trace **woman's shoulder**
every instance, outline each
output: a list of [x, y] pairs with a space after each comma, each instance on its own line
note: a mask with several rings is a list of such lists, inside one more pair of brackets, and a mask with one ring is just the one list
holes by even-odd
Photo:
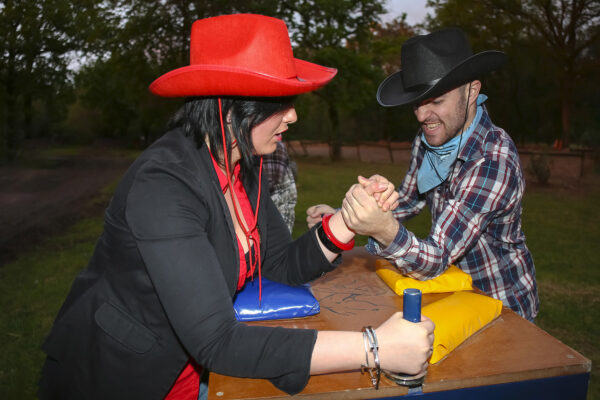
[[201, 199], [206, 197], [212, 178], [209, 170], [206, 166], [206, 157], [202, 154], [205, 149], [197, 149], [194, 143], [187, 138], [179, 131], [169, 131], [139, 155], [124, 175], [115, 192], [111, 203], [119, 209], [124, 209], [133, 202], [138, 205], [147, 204], [153, 207], [161, 205], [155, 203], [172, 203], [172, 199], [194, 198]]

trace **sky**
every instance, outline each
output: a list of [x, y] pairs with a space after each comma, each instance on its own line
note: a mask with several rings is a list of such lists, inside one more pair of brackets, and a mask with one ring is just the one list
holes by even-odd
[[404, 12], [407, 14], [407, 22], [411, 25], [422, 22], [427, 13], [432, 11], [424, 6], [427, 0], [387, 0], [386, 7], [389, 11], [389, 13], [383, 16], [384, 21], [392, 19], [399, 16]]

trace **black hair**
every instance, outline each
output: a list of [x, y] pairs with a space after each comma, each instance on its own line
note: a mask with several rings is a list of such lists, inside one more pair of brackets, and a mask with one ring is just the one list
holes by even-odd
[[[256, 177], [254, 170], [255, 163], [254, 152], [251, 135], [252, 129], [270, 117], [293, 106], [296, 96], [286, 97], [221, 97], [223, 123], [226, 130], [229, 119], [231, 124], [231, 131], [241, 154], [241, 178], [247, 184], [252, 182]], [[220, 165], [224, 165], [222, 135], [219, 111], [218, 97], [193, 97], [187, 99], [170, 120], [168, 124], [169, 129], [181, 128], [187, 136], [193, 137], [198, 148], [203, 147], [207, 136], [212, 154]], [[231, 167], [232, 138], [226, 131], [226, 142], [229, 164]]]

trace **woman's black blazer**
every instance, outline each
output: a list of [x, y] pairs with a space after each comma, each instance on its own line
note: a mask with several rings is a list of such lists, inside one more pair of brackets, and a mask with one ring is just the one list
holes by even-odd
[[[177, 129], [167, 133], [143, 153], [124, 175], [106, 212], [104, 229], [88, 266], [78, 275], [43, 347], [47, 354], [58, 361], [72, 383], [90, 399], [163, 399], [189, 358], [212, 371], [231, 376], [267, 378], [284, 391], [295, 394], [304, 387], [309, 377], [310, 362], [316, 331], [250, 326], [235, 320], [232, 304], [239, 273], [239, 256], [233, 224], [206, 146], [198, 148], [193, 140]], [[294, 284], [307, 282], [334, 268], [340, 260], [331, 265], [322, 253], [312, 230], [293, 242], [285, 224], [270, 198], [264, 178], [258, 223], [261, 240], [262, 271], [264, 276], [273, 280]], [[257, 196], [257, 185], [246, 188], [254, 208]]]

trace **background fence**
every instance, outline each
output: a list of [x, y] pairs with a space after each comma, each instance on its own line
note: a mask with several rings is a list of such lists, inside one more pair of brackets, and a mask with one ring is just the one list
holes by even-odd
[[[595, 155], [592, 150], [587, 148], [577, 149], [567, 149], [558, 151], [541, 146], [525, 146], [518, 149], [522, 165], [527, 173], [532, 173], [531, 168], [532, 159], [538, 159], [543, 156], [544, 160], [538, 162], [545, 162], [549, 169], [550, 177], [561, 179], [573, 179], [580, 178], [594, 171], [596, 167]], [[381, 141], [374, 142], [360, 142], [356, 144], [344, 144], [341, 149], [341, 158], [349, 160], [355, 159], [360, 161], [399, 164], [407, 165], [410, 159], [410, 149], [411, 143], [406, 142]], [[311, 140], [295, 140], [286, 142], [291, 157], [299, 156], [310, 157], [330, 157], [330, 144], [327, 142]]]

